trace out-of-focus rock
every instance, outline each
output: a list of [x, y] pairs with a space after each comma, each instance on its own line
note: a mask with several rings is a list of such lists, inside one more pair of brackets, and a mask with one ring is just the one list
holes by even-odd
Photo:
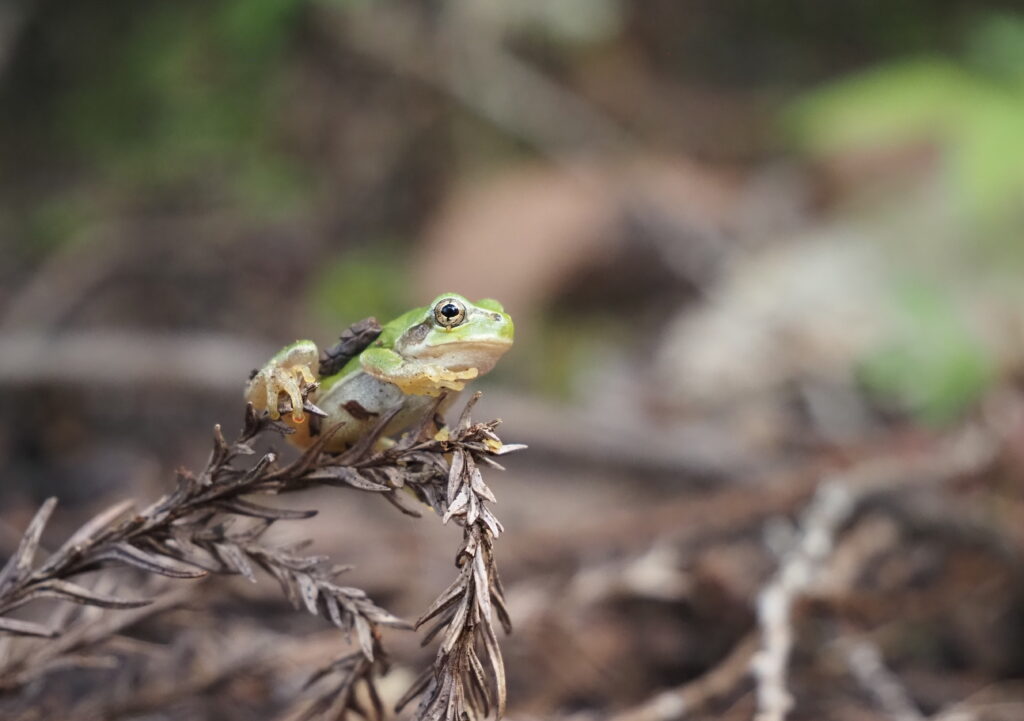
[[[497, 296], [515, 313], [542, 307], [571, 283], [584, 276], [589, 285], [604, 288], [629, 275], [641, 281], [633, 291], [644, 293], [645, 270], [629, 265], [635, 259], [658, 267], [646, 269], [681, 275], [706, 272], [707, 258], [720, 252], [722, 233], [739, 200], [734, 177], [689, 163], [639, 158], [616, 164], [563, 166], [526, 165], [455, 189], [425, 233], [424, 249], [417, 270], [419, 294], [428, 296], [442, 288], [453, 287], [470, 296]], [[642, 254], [633, 251], [643, 241], [658, 252]]]
[[471, 297], [497, 297], [514, 311], [535, 306], [539, 299], [549, 297], [573, 268], [593, 257], [609, 252], [607, 230], [614, 216], [614, 197], [603, 173], [582, 170], [575, 175], [542, 166], [523, 167], [471, 184], [465, 184], [454, 191], [426, 232], [424, 251], [418, 270], [420, 295], [429, 296], [440, 288], [452, 287]]
[[720, 284], [712, 289], [705, 305], [691, 312], [684, 312], [668, 325], [665, 338], [656, 358], [656, 374], [668, 400], [683, 404], [709, 405], [728, 404], [752, 395], [765, 394], [792, 380], [811, 378], [847, 383], [854, 363], [885, 335], [888, 321], [884, 298], [887, 272], [884, 257], [853, 234], [836, 230], [831, 237], [815, 237], [734, 257]]

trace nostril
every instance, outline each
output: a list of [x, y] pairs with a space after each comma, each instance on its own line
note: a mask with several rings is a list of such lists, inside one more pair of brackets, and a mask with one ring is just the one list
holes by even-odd
[[493, 317], [495, 321], [500, 322], [504, 319], [503, 318], [500, 314], [494, 313]]

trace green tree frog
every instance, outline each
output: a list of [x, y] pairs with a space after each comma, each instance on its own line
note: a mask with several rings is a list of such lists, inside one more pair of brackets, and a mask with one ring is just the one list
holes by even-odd
[[[281, 418], [296, 431], [288, 439], [302, 448], [313, 443], [321, 427], [328, 428], [341, 424], [327, 443], [327, 450], [340, 451], [356, 441], [378, 423], [380, 418], [394, 408], [401, 408], [384, 431], [385, 435], [396, 434], [418, 422], [442, 391], [449, 391], [441, 410], [452, 402], [466, 382], [490, 371], [513, 343], [514, 324], [499, 302], [489, 299], [473, 303], [459, 294], [447, 293], [436, 298], [429, 306], [412, 309], [383, 326], [378, 337], [334, 374], [320, 375], [321, 357], [315, 342], [302, 339], [283, 348], [251, 377], [244, 396], [258, 410], [266, 410], [273, 419]], [[326, 415], [311, 423], [303, 409], [303, 389], [317, 382], [307, 399]], [[287, 406], [290, 400], [291, 412], [282, 415], [280, 405]]]

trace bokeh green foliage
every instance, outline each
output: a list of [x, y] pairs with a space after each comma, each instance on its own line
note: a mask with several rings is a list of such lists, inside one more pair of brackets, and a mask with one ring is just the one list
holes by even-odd
[[953, 298], [945, 289], [918, 279], [903, 279], [893, 290], [891, 301], [896, 328], [890, 338], [864, 360], [859, 370], [864, 383], [880, 395], [914, 411], [918, 417], [930, 424], [940, 424], [955, 419], [983, 393], [992, 381], [994, 373], [992, 360], [966, 322]]
[[146, 3], [113, 18], [128, 25], [119, 32], [107, 25], [94, 30], [100, 50], [83, 54], [56, 100], [56, 131], [89, 167], [96, 169], [107, 182], [137, 190], [158, 190], [184, 182], [214, 179], [225, 197], [270, 212], [294, 199], [302, 184], [298, 172], [274, 146], [275, 105], [281, 101], [282, 58], [297, 31], [301, 10], [308, 0], [222, 0], [218, 2]]
[[794, 105], [786, 120], [803, 148], [816, 154], [895, 146], [915, 142], [933, 143], [943, 154], [945, 172], [965, 210], [976, 222], [984, 223], [1020, 213], [1024, 194], [1024, 16], [998, 15], [981, 20], [967, 36], [963, 57], [958, 60], [937, 57], [917, 58], [890, 63], [841, 81], [813, 93]]
[[[936, 202], [935, 194], [890, 194], [879, 202], [874, 223], [882, 222], [898, 203], [900, 231], [888, 235], [901, 237], [904, 247], [887, 247], [897, 278], [888, 301], [894, 330], [889, 340], [863, 360], [860, 375], [871, 390], [912, 410], [923, 420], [936, 423], [957, 417], [983, 394], [996, 374], [993, 354], [966, 319], [971, 296], [993, 294], [998, 286], [1014, 286], [995, 280], [1024, 270], [1024, 16], [1002, 14], [986, 16], [967, 31], [962, 52], [957, 58], [930, 56], [894, 61], [831, 84], [798, 100], [785, 115], [786, 124], [801, 149], [813, 157], [863, 153], [875, 155], [904, 147], [931, 147], [937, 155], [942, 207], [905, 207]], [[952, 227], [939, 232], [919, 219], [937, 215], [950, 218]], [[1024, 301], [1024, 294], [1013, 290], [1001, 300], [1008, 305]], [[907, 281], [909, 267], [917, 263], [918, 277]], [[915, 245], [917, 257], [905, 250]]]
[[136, 209], [176, 210], [200, 207], [236, 211], [256, 221], [287, 219], [307, 211], [313, 203], [317, 167], [306, 162], [289, 138], [287, 121], [295, 115], [288, 98], [313, 0], [158, 0], [142, 3], [125, 0], [80, 0], [36, 4], [0, 87], [0, 183], [9, 190], [0, 201], [0, 216], [17, 262], [32, 262], [58, 245], [80, 239], [81, 232]]
[[383, 241], [366, 247], [346, 252], [321, 268], [314, 278], [310, 287], [309, 304], [321, 323], [330, 328], [344, 327], [361, 319], [371, 310], [375, 312], [379, 321], [385, 324], [421, 300], [409, 297], [410, 277], [408, 265], [401, 261], [400, 244]]

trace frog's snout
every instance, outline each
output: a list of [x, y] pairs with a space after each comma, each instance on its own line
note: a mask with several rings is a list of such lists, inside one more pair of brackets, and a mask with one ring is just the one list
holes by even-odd
[[496, 334], [498, 339], [511, 344], [514, 338], [514, 325], [510, 316], [499, 313], [493, 313], [493, 319], [498, 332]]

